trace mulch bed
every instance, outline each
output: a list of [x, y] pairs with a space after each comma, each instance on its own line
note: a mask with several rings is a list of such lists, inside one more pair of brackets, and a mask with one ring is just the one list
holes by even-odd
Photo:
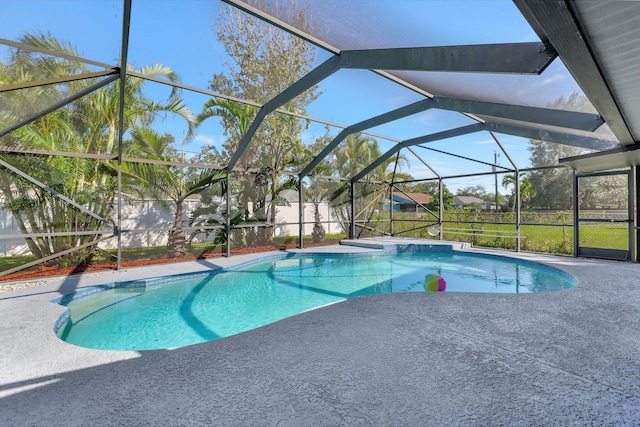
[[[115, 270], [117, 269], [117, 263], [105, 263], [95, 264], [91, 263], [72, 267], [63, 268], [55, 265], [51, 266], [38, 266], [31, 269], [15, 273], [0, 277], [0, 282], [18, 281], [88, 272]], [[211, 258], [223, 257], [227, 254], [224, 250], [219, 252], [207, 252], [199, 254], [188, 254], [182, 257], [176, 258], [141, 259], [122, 261], [122, 267], [125, 268], [161, 264]], [[298, 243], [291, 243], [287, 244], [274, 244], [256, 247], [235, 248], [231, 250], [231, 256], [252, 253], [257, 253], [278, 250], [294, 249], [298, 247]], [[339, 240], [330, 240], [317, 243], [305, 243], [305, 247], [324, 246], [333, 244], [337, 244]]]

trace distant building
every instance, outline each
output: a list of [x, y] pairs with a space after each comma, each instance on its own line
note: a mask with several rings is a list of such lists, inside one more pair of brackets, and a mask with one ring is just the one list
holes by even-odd
[[455, 196], [455, 199], [453, 207], [456, 208], [461, 208], [470, 207], [473, 205], [478, 207], [484, 210], [486, 204], [483, 199], [473, 196]]
[[[390, 203], [394, 211], [407, 212], [424, 212], [424, 206], [431, 201], [432, 197], [431, 195], [422, 193], [411, 193], [393, 192], [393, 196]], [[387, 198], [389, 199], [391, 195], [388, 191]]]

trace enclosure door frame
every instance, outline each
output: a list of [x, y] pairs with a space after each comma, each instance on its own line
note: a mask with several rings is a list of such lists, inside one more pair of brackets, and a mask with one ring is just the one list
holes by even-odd
[[[634, 197], [635, 193], [634, 186], [634, 175], [630, 169], [621, 171], [602, 172], [589, 174], [578, 174], [574, 173], [573, 188], [574, 233], [574, 257], [583, 257], [625, 261], [633, 261], [635, 258], [635, 253], [634, 234], [635, 230], [634, 221]], [[624, 174], [627, 178], [627, 218], [623, 220], [599, 219], [580, 219], [580, 213], [581, 213], [579, 196], [580, 192], [580, 179], [609, 176], [615, 176]], [[590, 247], [580, 246], [580, 222], [596, 222], [609, 223], [614, 222], [627, 223], [628, 235], [628, 249], [617, 249]]]

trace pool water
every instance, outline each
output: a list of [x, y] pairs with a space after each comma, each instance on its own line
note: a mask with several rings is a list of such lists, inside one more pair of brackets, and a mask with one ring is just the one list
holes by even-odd
[[441, 275], [446, 281], [446, 292], [477, 292], [522, 293], [552, 291], [572, 287], [576, 283], [572, 276], [534, 263], [525, 263], [500, 257], [455, 253], [414, 252], [410, 253], [361, 257], [335, 255], [307, 256], [262, 261], [237, 270], [198, 275], [163, 284], [143, 287], [117, 287], [64, 303], [70, 310], [70, 318], [58, 329], [58, 336], [67, 342], [88, 348], [122, 350], [146, 350], [179, 347], [226, 337], [278, 321], [305, 311], [358, 296], [399, 292], [425, 292], [425, 279], [432, 274]]

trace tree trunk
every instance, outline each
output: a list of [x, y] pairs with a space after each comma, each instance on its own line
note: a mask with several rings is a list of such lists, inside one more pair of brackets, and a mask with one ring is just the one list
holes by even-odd
[[314, 243], [318, 243], [325, 240], [325, 231], [323, 226], [320, 221], [321, 217], [319, 210], [319, 203], [314, 202], [314, 226], [312, 232], [312, 239]]
[[267, 237], [269, 241], [273, 241], [275, 233], [275, 229], [276, 217], [277, 211], [275, 202], [276, 194], [276, 189], [278, 174], [274, 174], [271, 178], [272, 179], [271, 188], [271, 195], [270, 218], [270, 222], [271, 224], [268, 229], [268, 233]]
[[173, 228], [169, 233], [167, 246], [168, 252], [168, 257], [172, 258], [184, 256], [187, 252], [186, 241], [186, 234], [182, 227], [183, 223], [182, 217], [183, 213], [183, 201], [176, 201], [176, 210]]
[[[2, 191], [4, 194], [8, 205], [11, 205], [16, 201], [11, 190], [11, 182], [6, 176], [2, 175], [1, 177], [2, 187]], [[13, 209], [9, 209], [11, 212], [22, 234], [27, 234], [29, 232], [21, 214], [19, 211], [14, 211]], [[32, 238], [25, 238], [25, 242], [29, 248], [32, 254], [37, 258], [43, 258], [44, 256], [41, 251], [40, 248]]]

